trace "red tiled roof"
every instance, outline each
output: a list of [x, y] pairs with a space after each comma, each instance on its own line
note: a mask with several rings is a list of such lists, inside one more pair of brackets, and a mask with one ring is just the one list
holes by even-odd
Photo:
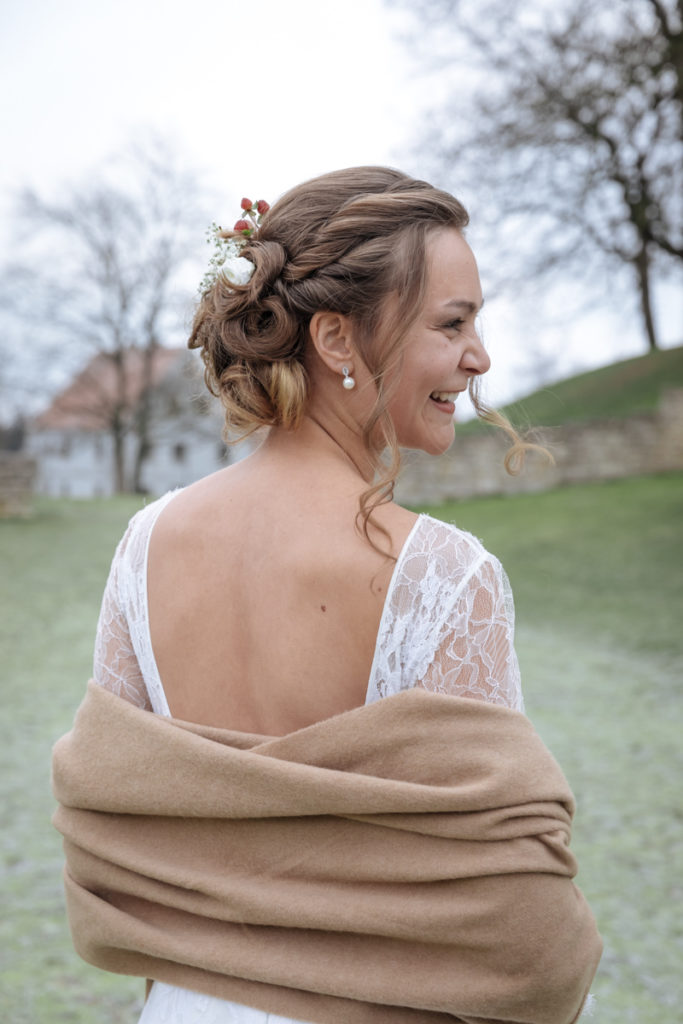
[[[53, 401], [49, 408], [34, 420], [35, 429], [82, 430], [100, 430], [108, 427], [112, 412], [119, 400], [118, 391], [118, 373], [113, 357], [105, 353], [99, 353]], [[140, 399], [144, 388], [144, 371], [143, 352], [138, 349], [130, 349], [124, 355], [124, 382], [123, 409], [128, 412], [132, 411]], [[185, 349], [160, 348], [155, 349], [152, 363], [151, 385], [155, 386], [163, 379], [172, 365], [186, 353]]]

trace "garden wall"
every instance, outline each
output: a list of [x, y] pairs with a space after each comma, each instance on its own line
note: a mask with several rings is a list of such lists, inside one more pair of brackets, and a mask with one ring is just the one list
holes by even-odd
[[36, 465], [35, 460], [15, 452], [0, 451], [0, 518], [29, 515], [31, 511], [31, 502], [36, 471]]
[[536, 454], [528, 455], [524, 471], [515, 477], [507, 474], [503, 465], [503, 457], [508, 443], [502, 432], [491, 429], [482, 434], [459, 436], [447, 454], [437, 459], [418, 452], [405, 453], [403, 470], [396, 489], [396, 500], [408, 504], [437, 504], [443, 501], [478, 496], [540, 491], [571, 483], [588, 482], [683, 469], [683, 389], [664, 392], [657, 411], [620, 419], [592, 421], [545, 428], [540, 433], [540, 438], [554, 456], [555, 464], [550, 466], [546, 459]]

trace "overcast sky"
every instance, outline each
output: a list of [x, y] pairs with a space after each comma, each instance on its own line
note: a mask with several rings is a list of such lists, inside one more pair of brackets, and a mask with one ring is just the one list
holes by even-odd
[[[381, 0], [186, 0], [0, 0], [0, 71], [3, 100], [0, 112], [0, 192], [7, 213], [11, 190], [28, 183], [49, 196], [57, 193], [61, 182], [80, 179], [132, 138], [153, 130], [170, 136], [226, 202], [216, 213], [228, 220], [243, 194], [272, 200], [293, 184], [321, 172], [360, 163], [389, 163], [419, 175], [421, 163], [413, 148], [428, 99], [426, 82], [418, 77], [401, 34], [407, 21]], [[493, 361], [489, 391], [494, 401], [532, 389], [534, 370], [544, 360], [555, 360], [559, 373], [644, 351], [636, 316], [600, 311], [554, 324], [510, 299], [490, 303], [483, 326]], [[680, 305], [667, 295], [661, 325], [665, 342], [680, 340]], [[476, 248], [476, 226], [470, 232]]]
[[244, 191], [275, 196], [302, 179], [339, 166], [396, 159], [407, 136], [410, 95], [403, 48], [394, 31], [396, 20], [379, 0], [247, 0], [163, 0], [1, 0], [0, 63], [5, 101], [0, 115], [3, 141], [2, 185], [26, 180], [48, 189], [61, 178], [79, 174], [109, 154], [134, 131], [153, 127], [176, 139], [227, 193], [239, 198]]

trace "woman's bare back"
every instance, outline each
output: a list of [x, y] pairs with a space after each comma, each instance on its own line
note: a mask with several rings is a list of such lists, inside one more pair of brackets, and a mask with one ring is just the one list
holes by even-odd
[[[329, 459], [271, 459], [266, 450], [195, 484], [176, 497], [159, 516], [150, 541], [148, 580], [150, 633], [158, 667], [172, 715], [186, 720], [258, 733], [283, 734], [364, 703], [383, 604], [395, 563], [371, 547], [354, 526], [359, 496], [365, 486], [353, 467], [331, 466]], [[393, 554], [397, 555], [415, 520], [414, 514], [392, 504], [381, 509], [381, 523], [389, 532]]]

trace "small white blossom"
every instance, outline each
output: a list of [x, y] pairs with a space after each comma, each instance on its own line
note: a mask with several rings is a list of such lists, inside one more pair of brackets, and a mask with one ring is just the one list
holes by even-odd
[[236, 285], [244, 285], [248, 283], [255, 269], [254, 264], [245, 257], [228, 255], [220, 268], [220, 270], [230, 283]]
[[234, 257], [238, 257], [246, 244], [246, 239], [233, 237], [226, 239], [222, 238], [216, 234], [216, 244], [221, 257], [227, 258]]

